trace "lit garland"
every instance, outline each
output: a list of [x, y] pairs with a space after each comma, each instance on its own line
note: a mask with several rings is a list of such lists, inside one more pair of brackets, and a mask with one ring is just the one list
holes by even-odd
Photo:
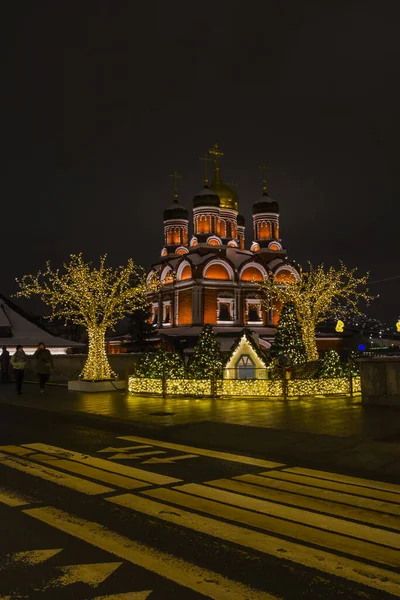
[[[253, 380], [232, 380], [227, 379], [216, 381], [216, 395], [221, 396], [254, 397], [283, 397], [282, 381], [261, 379]], [[347, 394], [351, 393], [349, 377], [336, 377], [332, 378], [293, 380], [287, 380], [287, 397], [339, 394]], [[183, 379], [169, 379], [166, 383], [166, 394], [181, 396], [212, 396], [212, 389], [210, 380]], [[129, 377], [128, 388], [131, 393], [144, 394], [162, 395], [162, 380]], [[352, 384], [354, 393], [359, 393], [361, 389], [360, 377], [353, 377]]]
[[105, 266], [106, 255], [100, 257], [100, 268], [94, 268], [91, 263], [85, 263], [82, 254], [70, 255], [70, 262], [63, 265], [65, 271], [52, 270], [48, 260], [45, 272], [38, 271], [37, 275], [26, 275], [16, 280], [21, 289], [15, 296], [28, 298], [37, 294], [51, 309], [50, 319], [60, 319], [84, 326], [87, 330], [89, 346], [87, 359], [80, 377], [85, 380], [99, 380], [112, 379], [117, 377], [110, 367], [105, 348], [105, 336], [107, 329], [113, 329], [118, 321], [137, 309], [144, 308], [148, 303], [146, 295], [149, 291], [158, 291], [160, 283], [155, 277], [146, 282], [144, 272], [129, 258], [127, 265], [114, 268]]
[[330, 318], [336, 317], [345, 310], [354, 315], [361, 315], [358, 305], [361, 299], [368, 303], [372, 298], [369, 294], [367, 289], [363, 289], [369, 276], [355, 277], [356, 269], [349, 270], [342, 262], [339, 269], [331, 267], [326, 271], [322, 265], [314, 268], [310, 263], [308, 272], [299, 269], [299, 278], [294, 281], [283, 285], [271, 277], [258, 284], [263, 294], [263, 303], [267, 310], [271, 308], [271, 301], [283, 305], [289, 302], [293, 303], [296, 309], [296, 315], [302, 329], [302, 335], [307, 354], [308, 361], [318, 360], [318, 352], [315, 337], [316, 325]]

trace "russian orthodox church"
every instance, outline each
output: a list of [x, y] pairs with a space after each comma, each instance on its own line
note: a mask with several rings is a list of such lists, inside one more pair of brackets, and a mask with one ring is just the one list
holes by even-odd
[[[268, 277], [284, 282], [292, 280], [297, 276], [297, 269], [287, 260], [287, 253], [280, 235], [280, 213], [278, 203], [269, 197], [264, 174], [263, 194], [253, 205], [250, 239], [246, 239], [245, 218], [239, 213], [239, 199], [236, 190], [222, 182], [220, 167], [220, 158], [223, 154], [216, 143], [205, 158], [206, 174], [203, 188], [193, 198], [192, 215], [178, 199], [175, 174], [173, 203], [164, 210], [164, 244], [159, 262], [152, 267], [149, 277], [155, 272], [160, 273], [163, 284], [159, 293], [151, 295], [151, 321], [157, 328], [159, 334], [191, 346], [190, 338], [196, 338], [204, 324], [212, 324], [224, 350], [223, 338], [230, 338], [226, 348], [232, 346], [232, 338], [237, 338], [245, 327], [250, 328], [256, 336], [261, 347], [268, 348], [273, 337], [280, 312], [263, 307], [258, 288], [258, 283]], [[212, 161], [214, 168], [214, 180], [210, 184], [207, 174], [207, 161]]]

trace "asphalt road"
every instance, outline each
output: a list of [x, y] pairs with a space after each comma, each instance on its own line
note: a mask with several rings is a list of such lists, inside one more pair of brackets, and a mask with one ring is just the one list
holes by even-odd
[[386, 599], [400, 596], [400, 515], [399, 486], [306, 470], [292, 471], [297, 466], [215, 451], [205, 443], [203, 448], [186, 446], [158, 440], [154, 431], [129, 433], [104, 425], [88, 426], [51, 413], [1, 405], [0, 410], [0, 600], [49, 599], [100, 600], [192, 600], [211, 597], [217, 600], [300, 599]]

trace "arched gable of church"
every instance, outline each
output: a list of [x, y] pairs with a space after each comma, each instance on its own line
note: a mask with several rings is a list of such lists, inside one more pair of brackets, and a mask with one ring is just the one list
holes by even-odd
[[185, 259], [181, 262], [180, 262], [178, 267], [177, 268], [177, 281], [180, 281], [192, 279], [192, 267], [189, 261]]
[[293, 283], [299, 279], [299, 275], [295, 268], [290, 265], [285, 264], [277, 268], [274, 273], [274, 278], [276, 282], [283, 283]]
[[203, 279], [226, 280], [233, 280], [235, 279], [233, 267], [231, 265], [228, 261], [221, 259], [211, 259], [203, 268]]
[[240, 277], [239, 277], [241, 281], [256, 282], [260, 282], [268, 278], [267, 270], [260, 264], [254, 261], [251, 261], [242, 266], [240, 273]]

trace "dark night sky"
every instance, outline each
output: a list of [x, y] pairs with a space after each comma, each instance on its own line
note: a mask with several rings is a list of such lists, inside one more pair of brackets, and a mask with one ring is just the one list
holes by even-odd
[[[347, 264], [371, 272], [372, 281], [400, 275], [398, 254], [400, 105], [398, 16], [397, 1], [344, 0], [187, 1], [56, 1], [30, 0], [2, 6], [3, 61], [1, 102], [3, 155], [1, 185], [2, 293], [15, 292], [14, 277], [41, 268], [48, 257], [57, 265], [71, 253], [81, 251], [92, 260], [107, 251], [113, 264], [131, 257], [145, 266], [157, 259], [162, 246], [162, 210], [171, 201], [171, 182], [167, 175], [176, 169], [185, 176], [180, 186], [180, 201], [190, 208], [193, 194], [202, 187], [203, 167], [198, 159], [217, 139], [225, 153], [221, 169], [224, 180], [237, 182], [241, 209], [250, 223], [251, 206], [261, 193], [259, 163], [265, 161], [269, 166], [269, 193], [281, 206], [281, 234], [291, 260], [333, 263], [340, 257]], [[393, 323], [399, 313], [400, 279], [370, 287], [379, 296], [370, 312]]]

